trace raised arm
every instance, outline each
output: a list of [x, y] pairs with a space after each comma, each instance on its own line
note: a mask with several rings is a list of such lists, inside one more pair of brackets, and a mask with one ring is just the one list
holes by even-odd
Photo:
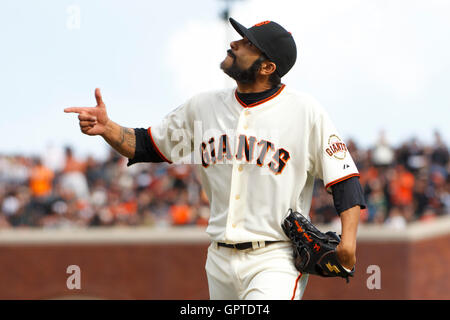
[[65, 108], [63, 112], [70, 113], [78, 113], [79, 124], [81, 130], [84, 134], [92, 136], [99, 135], [103, 137], [108, 144], [125, 157], [130, 158], [134, 158], [136, 147], [136, 138], [134, 129], [122, 127], [108, 118], [106, 107], [101, 97], [100, 89], [96, 88], [95, 91], [95, 97], [98, 104], [94, 107], [75, 107]]

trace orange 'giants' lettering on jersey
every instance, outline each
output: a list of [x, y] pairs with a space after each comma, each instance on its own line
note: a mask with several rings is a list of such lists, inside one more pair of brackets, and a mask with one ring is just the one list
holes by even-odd
[[282, 148], [276, 149], [274, 143], [263, 139], [258, 140], [255, 136], [238, 135], [236, 150], [234, 156], [232, 153], [228, 136], [224, 134], [220, 137], [218, 145], [214, 143], [215, 139], [212, 137], [204, 142], [201, 143], [200, 150], [202, 162], [202, 166], [206, 169], [209, 165], [219, 163], [225, 163], [233, 159], [233, 157], [237, 160], [251, 163], [255, 163], [260, 167], [266, 166], [276, 175], [281, 174], [290, 158], [290, 154], [286, 149]]
[[333, 157], [339, 160], [343, 160], [345, 158], [347, 151], [347, 147], [337, 135], [331, 135], [328, 140], [328, 146], [325, 151], [330, 157]]

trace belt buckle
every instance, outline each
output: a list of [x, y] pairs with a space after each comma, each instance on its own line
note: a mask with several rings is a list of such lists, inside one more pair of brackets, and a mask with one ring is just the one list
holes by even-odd
[[264, 248], [266, 245], [266, 241], [253, 241], [252, 244], [252, 249]]

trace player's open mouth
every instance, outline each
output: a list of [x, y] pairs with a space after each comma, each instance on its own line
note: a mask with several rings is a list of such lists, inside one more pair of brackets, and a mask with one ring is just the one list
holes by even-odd
[[230, 48], [228, 51], [227, 49], [227, 55], [234, 59], [235, 59], [235, 56], [231, 50]]

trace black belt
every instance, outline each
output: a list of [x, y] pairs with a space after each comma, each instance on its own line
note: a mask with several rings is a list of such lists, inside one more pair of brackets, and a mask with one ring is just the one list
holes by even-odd
[[[222, 247], [233, 248], [239, 250], [244, 250], [249, 249], [253, 247], [252, 242], [239, 243], [235, 244], [230, 244], [219, 242], [217, 244]], [[279, 241], [258, 241], [260, 242], [264, 242], [265, 244], [265, 246], [272, 243], [281, 242]]]

